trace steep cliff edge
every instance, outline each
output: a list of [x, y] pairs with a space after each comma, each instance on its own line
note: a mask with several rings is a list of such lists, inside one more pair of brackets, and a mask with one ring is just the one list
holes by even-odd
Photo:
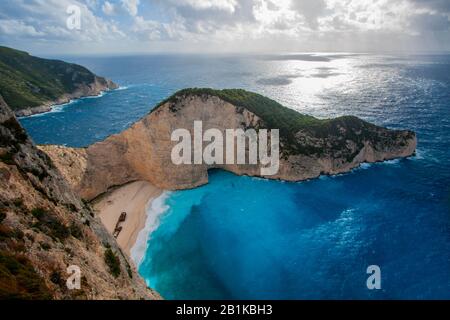
[[[35, 147], [0, 95], [0, 299], [150, 299], [159, 298], [158, 294], [147, 288], [144, 282], [119, 248], [113, 238], [94, 215], [90, 206], [86, 204], [75, 194], [47, 155]], [[80, 267], [81, 289], [67, 289], [66, 280], [71, 274], [66, 271], [69, 266]]]
[[23, 116], [50, 111], [52, 106], [69, 102], [70, 100], [88, 96], [94, 96], [99, 94], [103, 91], [117, 88], [118, 86], [110, 80], [98, 76], [82, 66], [57, 60], [52, 60], [40, 58], [32, 56], [25, 52], [5, 47], [0, 46], [0, 93], [10, 108], [14, 111], [17, 116]]
[[216, 128], [223, 132], [227, 129], [267, 128], [280, 130], [280, 166], [277, 174], [265, 178], [299, 181], [316, 177], [322, 174], [335, 174], [349, 171], [364, 162], [374, 162], [409, 156], [415, 152], [417, 141], [414, 132], [406, 130], [396, 131], [376, 126], [352, 116], [326, 120], [320, 120], [284, 107], [272, 100], [257, 94], [241, 90], [184, 89], [160, 104], [146, 116], [123, 132], [109, 137], [103, 141], [84, 148], [75, 149], [58, 146], [42, 146], [78, 194], [86, 199], [92, 199], [112, 187], [136, 180], [146, 180], [160, 188], [170, 190], [192, 188], [208, 182], [208, 168], [221, 168], [241, 175], [260, 176], [261, 165], [208, 165], [204, 164], [176, 165], [171, 162], [171, 150], [178, 143], [171, 141], [171, 134], [176, 129], [183, 128], [193, 132], [193, 122], [199, 120], [203, 121], [203, 130]]

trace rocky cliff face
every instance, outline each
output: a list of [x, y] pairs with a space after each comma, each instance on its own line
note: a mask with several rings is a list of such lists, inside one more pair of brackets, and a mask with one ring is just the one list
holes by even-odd
[[[224, 129], [236, 129], [261, 128], [278, 129], [270, 126], [268, 117], [255, 114], [261, 109], [253, 108], [257, 112], [251, 112], [248, 108], [231, 103], [225, 99], [208, 91], [208, 93], [179, 93], [159, 106], [142, 119], [123, 132], [86, 148], [76, 149], [54, 146], [42, 146], [42, 150], [46, 151], [79, 195], [86, 199], [91, 199], [106, 191], [112, 186], [121, 185], [134, 180], [146, 180], [163, 189], [176, 190], [196, 187], [208, 182], [208, 169], [221, 168], [241, 175], [260, 176], [261, 165], [174, 165], [171, 160], [171, 150], [177, 142], [171, 142], [171, 134], [176, 129], [183, 128], [193, 132], [193, 122], [200, 119], [203, 123], [203, 130], [214, 128], [221, 130], [225, 136]], [[300, 126], [292, 132], [281, 134], [281, 154], [280, 167], [277, 174], [265, 178], [298, 181], [317, 177], [322, 174], [335, 174], [349, 171], [363, 162], [374, 162], [413, 155], [417, 143], [415, 134], [410, 131], [400, 131], [390, 130], [373, 125], [354, 117], [343, 117], [337, 119], [324, 121], [314, 120], [312, 125]], [[280, 110], [269, 111], [276, 115]]]
[[[0, 298], [45, 299], [151, 299], [160, 297], [148, 288], [119, 248], [113, 238], [94, 215], [92, 209], [75, 194], [48, 156], [42, 151], [36, 148], [18, 122], [13, 113], [0, 96]], [[65, 280], [70, 276], [66, 269], [72, 265], [79, 266], [81, 273], [81, 288], [68, 290]]]
[[76, 88], [71, 92], [63, 94], [54, 100], [50, 100], [46, 102], [41, 105], [34, 107], [25, 107], [22, 109], [15, 111], [15, 115], [19, 117], [28, 116], [32, 115], [51, 111], [52, 107], [56, 105], [60, 105], [69, 102], [74, 99], [78, 99], [84, 97], [96, 96], [100, 94], [105, 91], [116, 89], [118, 88], [118, 85], [108, 79], [102, 77], [94, 76], [94, 80], [90, 83], [82, 83], [76, 86]]

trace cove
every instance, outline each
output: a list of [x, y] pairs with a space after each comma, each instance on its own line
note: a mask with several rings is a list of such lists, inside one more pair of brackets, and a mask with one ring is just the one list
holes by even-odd
[[[413, 199], [408, 204], [399, 198], [399, 185], [392, 181], [403, 183], [410, 178], [407, 169], [416, 165], [416, 160], [407, 159], [365, 166], [348, 174], [298, 183], [290, 183], [247, 177], [241, 177], [222, 171], [210, 171], [210, 184], [196, 189], [171, 193], [166, 202], [170, 209], [161, 217], [159, 227], [151, 234], [146, 254], [138, 270], [148, 283], [167, 299], [360, 299], [392, 298], [398, 295], [415, 296], [427, 287], [431, 275], [406, 283], [403, 279], [412, 279], [411, 274], [427, 274], [428, 270], [416, 264], [430, 254], [418, 248], [414, 239], [427, 228], [418, 229], [410, 210], [427, 210]], [[383, 286], [381, 290], [368, 290], [366, 285], [368, 265], [381, 265]], [[436, 241], [436, 236], [428, 234], [427, 246]], [[403, 196], [412, 197], [413, 188]], [[435, 264], [430, 260], [424, 264]], [[398, 254], [407, 251], [408, 255]]]

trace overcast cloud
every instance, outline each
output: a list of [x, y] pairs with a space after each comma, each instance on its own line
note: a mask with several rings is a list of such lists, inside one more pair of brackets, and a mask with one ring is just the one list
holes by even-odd
[[[450, 51], [450, 1], [445, 0], [214, 0], [16, 0], [0, 2], [0, 43], [38, 53], [109, 53], [169, 51], [180, 52], [254, 52], [347, 51], [365, 52], [376, 51]], [[68, 15], [66, 11], [69, 5], [78, 5], [81, 10], [81, 30], [69, 30], [66, 25]]]

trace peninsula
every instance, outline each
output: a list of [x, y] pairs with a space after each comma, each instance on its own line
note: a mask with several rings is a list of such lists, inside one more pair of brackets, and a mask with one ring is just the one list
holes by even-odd
[[239, 89], [216, 90], [210, 89], [186, 89], [178, 92], [158, 105], [147, 115], [123, 132], [111, 136], [86, 148], [72, 148], [60, 146], [40, 146], [48, 154], [73, 188], [81, 197], [90, 200], [106, 192], [112, 187], [140, 180], [146, 181], [163, 190], [177, 190], [198, 187], [208, 182], [208, 169], [219, 168], [239, 175], [260, 176], [260, 164], [206, 164], [180, 165], [173, 164], [171, 160], [171, 151], [176, 142], [171, 141], [171, 132], [178, 128], [192, 128], [195, 120], [202, 120], [204, 130], [215, 128], [225, 133], [225, 129], [241, 129], [256, 128], [280, 129], [280, 167], [278, 173], [264, 178], [292, 181], [300, 181], [317, 177], [321, 175], [330, 175], [347, 172], [365, 162], [375, 162], [410, 156], [415, 152], [417, 141], [415, 133], [408, 130], [392, 130], [374, 125], [353, 116], [348, 116], [323, 120], [301, 114], [259, 94]]
[[83, 97], [99, 95], [101, 92], [118, 88], [118, 86], [110, 80], [96, 75], [84, 67], [79, 65], [56, 60], [45, 59], [32, 56], [25, 52], [5, 47], [0, 46], [0, 91], [5, 101], [17, 116], [26, 116], [50, 111], [54, 105], [58, 105], [67, 103], [71, 100]]
[[171, 141], [171, 133], [177, 128], [193, 128], [194, 121], [201, 120], [205, 129], [215, 128], [223, 132], [228, 129], [247, 129], [278, 128], [280, 132], [280, 160], [278, 173], [264, 178], [291, 181], [298, 181], [347, 172], [365, 162], [376, 162], [414, 155], [417, 143], [415, 132], [407, 130], [391, 130], [374, 125], [352, 116], [322, 120], [301, 114], [259, 94], [237, 89], [222, 90], [204, 89], [186, 89], [178, 92], [158, 105], [145, 116], [126, 130], [85, 148], [73, 148], [53, 145], [39, 146], [41, 150], [48, 154], [61, 173], [79, 196], [94, 203], [94, 207], [110, 233], [114, 232], [114, 226], [122, 211], [130, 213], [130, 220], [123, 225], [124, 230], [117, 239], [120, 246], [128, 255], [146, 219], [155, 220], [148, 208], [155, 197], [165, 190], [177, 190], [194, 188], [208, 183], [208, 169], [220, 168], [239, 175], [260, 176], [261, 164], [206, 164], [176, 165], [171, 162], [171, 150], [177, 142]]

